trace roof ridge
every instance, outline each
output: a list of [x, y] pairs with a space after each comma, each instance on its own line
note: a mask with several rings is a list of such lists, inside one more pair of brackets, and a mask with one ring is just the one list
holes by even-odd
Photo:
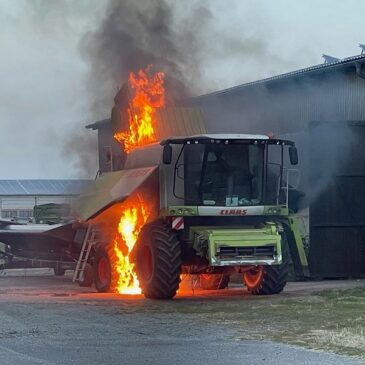
[[213, 95], [223, 94], [237, 89], [249, 86], [262, 84], [268, 82], [293, 76], [298, 75], [309, 72], [325, 69], [360, 60], [365, 60], [365, 53], [341, 59], [335, 62], [325, 63], [319, 64], [296, 70], [281, 74], [276, 75], [258, 80], [244, 83], [234, 86], [220, 90], [208, 93], [185, 99], [186, 100], [192, 100], [201, 98]]

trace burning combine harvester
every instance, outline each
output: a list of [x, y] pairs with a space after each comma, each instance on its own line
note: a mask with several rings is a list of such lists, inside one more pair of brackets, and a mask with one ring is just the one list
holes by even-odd
[[178, 291], [181, 274], [190, 274], [199, 276], [202, 287], [208, 289], [220, 289], [228, 285], [230, 275], [240, 273], [248, 289], [255, 294], [275, 294], [284, 290], [291, 261], [298, 276], [304, 276], [307, 264], [302, 242], [295, 219], [289, 212], [288, 198], [291, 187], [289, 180], [291, 170], [286, 164], [288, 159], [293, 166], [297, 163], [297, 152], [293, 142], [270, 138], [264, 135], [207, 134], [201, 113], [195, 109], [165, 106], [163, 72], [154, 73], [148, 68], [130, 76], [129, 85], [123, 87], [117, 95], [112, 117], [114, 138], [119, 141], [125, 153], [124, 169], [104, 173], [87, 192], [80, 197], [74, 208], [78, 219], [71, 223], [28, 236], [5, 227], [0, 233], [0, 239], [8, 248], [7, 254], [26, 257], [24, 247], [19, 247], [30, 237], [48, 243], [54, 257], [65, 267], [74, 266], [74, 280], [85, 286], [94, 284], [98, 292], [143, 293], [145, 297], [158, 299], [173, 298]]

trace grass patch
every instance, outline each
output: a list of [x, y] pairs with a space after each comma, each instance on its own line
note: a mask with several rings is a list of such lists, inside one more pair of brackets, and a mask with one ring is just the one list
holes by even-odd
[[345, 290], [329, 290], [317, 293], [311, 296], [288, 299], [275, 298], [275, 305], [263, 303], [259, 306], [253, 305], [245, 311], [238, 320], [229, 315], [233, 324], [242, 327], [239, 338], [269, 339], [275, 341], [304, 346], [314, 349], [329, 351], [340, 354], [354, 356], [365, 360], [365, 287]]

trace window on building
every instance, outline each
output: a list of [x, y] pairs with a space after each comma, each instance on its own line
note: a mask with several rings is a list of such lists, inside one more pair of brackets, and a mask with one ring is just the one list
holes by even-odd
[[18, 217], [23, 218], [31, 218], [33, 215], [33, 210], [19, 210], [18, 213]]
[[21, 209], [17, 210], [11, 209], [3, 209], [1, 212], [1, 218], [9, 219], [14, 218], [29, 218], [33, 217], [33, 210], [29, 209]]

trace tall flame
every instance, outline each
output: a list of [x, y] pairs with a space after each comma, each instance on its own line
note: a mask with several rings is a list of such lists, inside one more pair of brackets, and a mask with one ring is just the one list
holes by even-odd
[[130, 255], [137, 240], [139, 232], [145, 223], [148, 217], [148, 208], [144, 202], [141, 199], [132, 206], [125, 207], [123, 211], [118, 226], [118, 232], [120, 236], [115, 239], [114, 244], [114, 249], [117, 259], [118, 260], [114, 263], [115, 269], [118, 274], [117, 292], [121, 294], [140, 294], [141, 290], [139, 284], [134, 265], [130, 260]]
[[139, 70], [137, 74], [131, 72], [129, 78], [129, 85], [134, 91], [134, 96], [128, 107], [128, 112], [129, 130], [126, 132], [117, 132], [114, 136], [119, 142], [123, 144], [125, 152], [128, 153], [136, 147], [145, 145], [156, 141], [154, 126], [154, 115], [156, 108], [163, 107], [165, 103], [164, 88], [164, 73], [160, 72], [152, 73], [152, 65], [150, 65], [144, 70]]

